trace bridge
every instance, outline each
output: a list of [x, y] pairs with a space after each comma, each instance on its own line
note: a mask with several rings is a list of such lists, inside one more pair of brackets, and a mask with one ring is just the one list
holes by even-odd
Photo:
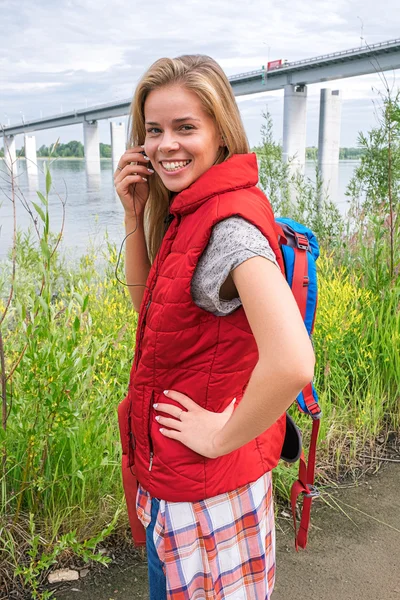
[[[304, 169], [305, 157], [307, 85], [392, 70], [400, 69], [400, 39], [388, 41], [292, 62], [288, 62], [270, 72], [264, 68], [228, 77], [236, 96], [284, 89], [283, 153], [286, 160], [290, 160], [291, 170]], [[21, 123], [2, 127], [4, 142], [6, 163], [16, 165], [15, 135], [25, 134], [25, 151], [28, 172], [33, 172], [37, 169], [36, 144], [33, 132], [41, 130], [83, 123], [86, 166], [90, 172], [100, 171], [99, 142], [97, 124], [99, 120], [117, 118], [129, 114], [131, 99], [67, 112]], [[320, 104], [319, 147], [318, 158], [322, 176], [327, 185], [332, 196], [334, 196], [334, 182], [339, 156], [340, 129], [341, 117], [341, 92], [322, 88]], [[112, 153], [114, 165], [125, 149], [126, 139], [125, 125], [121, 123], [110, 122], [111, 132]]]

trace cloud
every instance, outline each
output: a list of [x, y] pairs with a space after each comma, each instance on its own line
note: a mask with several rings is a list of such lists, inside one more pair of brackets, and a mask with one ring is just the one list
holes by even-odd
[[[61, 108], [65, 111], [130, 97], [139, 78], [148, 66], [161, 56], [175, 56], [186, 53], [199, 53], [214, 56], [229, 75], [259, 68], [270, 59], [283, 58], [295, 60], [359, 46], [361, 34], [371, 43], [396, 37], [400, 28], [400, 14], [395, 0], [381, 0], [379, 11], [373, 0], [318, 0], [288, 0], [284, 3], [270, 0], [249, 0], [245, 3], [234, 0], [189, 0], [185, 2], [153, 0], [151, 4], [133, 0], [129, 3], [121, 0], [57, 0], [37, 0], [33, 6], [31, 0], [2, 0], [2, 40], [0, 58], [0, 122], [9, 119], [18, 123], [21, 111], [27, 120], [43, 115], [59, 113]], [[277, 116], [282, 109], [282, 92], [277, 91], [267, 95], [238, 98], [239, 105], [249, 123], [249, 137], [256, 138], [255, 123], [261, 124], [261, 108], [267, 103], [276, 107]], [[343, 103], [371, 101], [371, 87], [380, 83], [378, 77], [366, 76], [362, 78], [332, 82], [328, 86], [343, 90]], [[309, 106], [317, 106], [320, 86], [309, 86]], [[357, 131], [352, 120], [348, 122], [346, 130], [350, 129], [355, 140]], [[70, 135], [68, 130], [59, 130], [61, 136]], [[101, 131], [109, 130], [105, 123]]]

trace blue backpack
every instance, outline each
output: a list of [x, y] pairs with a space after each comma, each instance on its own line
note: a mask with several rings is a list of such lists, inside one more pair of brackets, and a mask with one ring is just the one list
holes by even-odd
[[[295, 533], [295, 543], [296, 547], [306, 548], [312, 499], [320, 494], [314, 485], [315, 471], [316, 449], [321, 413], [317, 393], [311, 381], [301, 392], [296, 399], [297, 404], [300, 411], [309, 415], [313, 421], [310, 446], [307, 465], [302, 449], [301, 434], [291, 418], [287, 413], [286, 434], [281, 457], [288, 462], [295, 462], [300, 459], [298, 480], [293, 484], [291, 492], [291, 502]], [[279, 242], [283, 257], [286, 278], [291, 288], [311, 339], [314, 327], [318, 298], [316, 262], [319, 255], [319, 248], [317, 240], [313, 232], [303, 225], [289, 218], [276, 218], [279, 232]], [[299, 530], [297, 533], [296, 514], [296, 505], [298, 496], [303, 493], [303, 504]]]

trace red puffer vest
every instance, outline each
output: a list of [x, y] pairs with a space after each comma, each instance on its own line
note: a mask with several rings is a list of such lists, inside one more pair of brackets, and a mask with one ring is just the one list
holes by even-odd
[[152, 405], [156, 402], [176, 403], [163, 395], [163, 390], [170, 389], [184, 393], [207, 410], [218, 412], [223, 411], [235, 396], [240, 402], [258, 358], [257, 347], [242, 306], [228, 316], [218, 317], [198, 307], [191, 297], [191, 281], [198, 261], [208, 243], [213, 226], [218, 222], [233, 215], [241, 216], [258, 227], [270, 243], [283, 273], [284, 268], [272, 209], [266, 197], [256, 185], [258, 181], [256, 154], [233, 155], [221, 164], [213, 166], [189, 187], [175, 197], [169, 209], [173, 217], [151, 269], [140, 310], [136, 341], [135, 358], [131, 373], [128, 395], [119, 406], [119, 421], [123, 452], [123, 480], [131, 523], [136, 543], [143, 543], [143, 535], [136, 519], [135, 500], [137, 480], [153, 497], [170, 501], [197, 501], [230, 491], [256, 480], [277, 465], [281, 452], [285, 431], [285, 414], [262, 435], [230, 454], [214, 459], [205, 458], [178, 442], [161, 436]]

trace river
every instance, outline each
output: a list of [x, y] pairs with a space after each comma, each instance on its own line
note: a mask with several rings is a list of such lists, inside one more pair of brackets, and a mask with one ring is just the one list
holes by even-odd
[[[100, 175], [87, 175], [84, 160], [74, 159], [55, 159], [51, 165], [51, 171], [53, 186], [50, 196], [50, 214], [51, 230], [55, 232], [59, 231], [62, 213], [60, 198], [66, 202], [66, 216], [62, 246], [66, 252], [74, 256], [84, 253], [91, 241], [97, 246], [103, 244], [106, 232], [110, 240], [120, 244], [124, 238], [123, 209], [113, 187], [113, 176], [111, 160], [102, 158]], [[38, 176], [28, 176], [24, 159], [19, 161], [19, 171], [16, 178], [17, 216], [18, 227], [24, 231], [28, 228], [31, 219], [18, 198], [24, 197], [28, 201], [38, 202], [37, 189], [44, 193], [45, 185], [43, 170], [45, 159], [38, 159], [39, 172]], [[4, 162], [0, 160], [0, 258], [4, 258], [11, 244], [13, 228], [13, 216], [10, 185], [7, 179]], [[337, 206], [344, 216], [348, 204], [344, 193], [358, 161], [350, 160], [339, 162], [339, 180]], [[306, 164], [305, 175], [315, 180], [315, 163], [309, 160]]]

